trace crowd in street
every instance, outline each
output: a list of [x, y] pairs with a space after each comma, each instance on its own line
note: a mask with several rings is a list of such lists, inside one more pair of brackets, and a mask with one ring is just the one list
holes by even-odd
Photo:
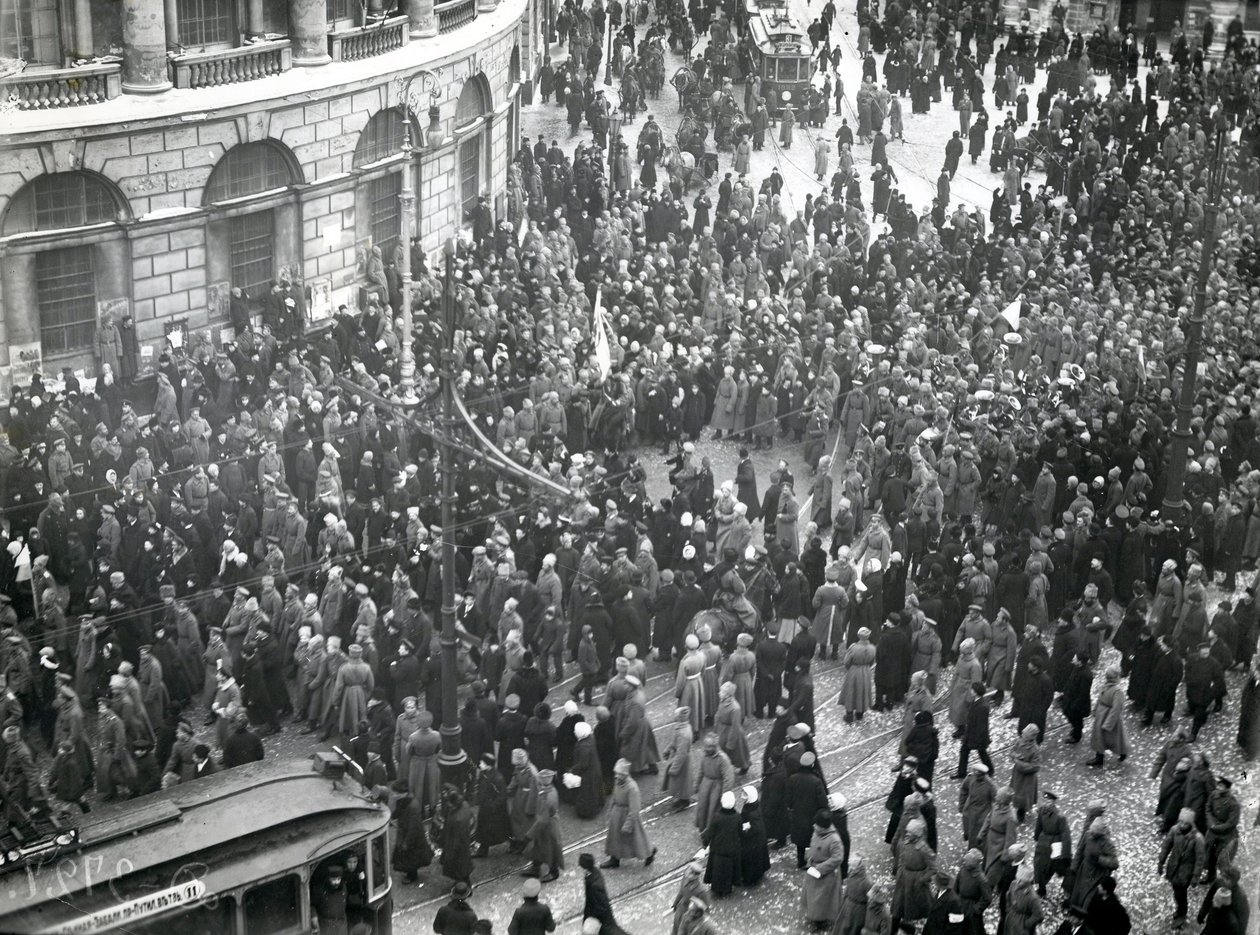
[[[266, 297], [233, 296], [234, 341], [169, 350], [156, 361], [151, 415], [104, 340], [99, 380], [86, 388], [70, 373], [13, 389], [0, 460], [8, 561], [0, 569], [0, 770], [10, 824], [47, 811], [71, 815], [265, 757], [265, 738], [291, 728], [346, 745], [366, 786], [388, 790], [399, 822], [394, 865], [411, 882], [432, 864], [457, 885], [433, 926], [442, 935], [474, 931], [475, 859], [499, 847], [528, 856], [531, 875], [513, 935], [551, 930], [540, 890], [565, 870], [565, 815], [608, 818], [603, 860], [580, 855], [591, 935], [619, 932], [602, 872], [657, 856], [640, 814], [646, 777], [694, 816], [702, 852], [686, 871], [674, 909], [673, 935], [707, 935], [711, 900], [760, 883], [778, 846], [795, 845], [805, 918], [840, 935], [907, 929], [980, 935], [996, 905], [1001, 935], [1032, 935], [1056, 876], [1075, 931], [1128, 932], [1105, 803], [1080, 803], [1036, 778], [1056, 707], [1095, 767], [1127, 762], [1130, 731], [1178, 720], [1149, 779], [1177, 924], [1196, 912], [1209, 935], [1242, 935], [1249, 911], [1238, 868], [1240, 802], [1195, 743], [1201, 730], [1234, 730], [1248, 758], [1260, 748], [1260, 665], [1254, 572], [1260, 553], [1260, 358], [1249, 316], [1260, 295], [1260, 106], [1254, 50], [1231, 33], [1224, 63], [1208, 66], [1181, 34], [1139, 83], [1133, 31], [1069, 37], [1057, 16], [1043, 36], [1003, 26], [988, 4], [860, 3], [858, 126], [839, 125], [835, 174], [793, 214], [779, 172], [751, 180], [739, 118], [714, 202], [700, 171], [654, 173], [669, 144], [649, 117], [634, 148], [606, 137], [610, 105], [595, 89], [589, 26], [558, 37], [579, 50], [567, 80], [596, 143], [522, 142], [509, 175], [510, 216], [493, 225], [484, 202], [454, 260], [452, 334], [442, 328], [443, 277], [414, 245], [418, 408], [401, 405], [399, 257], [374, 259], [368, 279], [381, 285], [363, 311], [340, 308], [330, 329], [306, 336], [301, 285], [281, 280]], [[818, 749], [811, 665], [840, 664], [845, 723], [894, 707], [905, 711], [900, 764], [886, 802], [893, 885], [880, 882], [873, 842], [850, 842], [844, 798], [829, 794]], [[942, 85], [960, 114], [933, 206], [910, 206], [888, 169], [884, 125], [908, 93], [921, 108], [942, 107]], [[522, 473], [458, 454], [456, 525], [441, 529], [437, 366], [447, 337], [455, 349], [457, 387], [476, 424]], [[461, 743], [471, 768], [465, 784], [442, 784], [441, 537], [455, 538]], [[1208, 217], [1216, 219], [1189, 436], [1177, 433], [1181, 353], [1197, 328], [1195, 278]], [[950, 200], [964, 142], [1002, 178], [987, 216]], [[941, 780], [958, 782], [958, 820], [970, 849], [953, 869], [935, 858]], [[677, 662], [673, 720], [653, 728], [644, 687], [647, 657]], [[565, 23], [605, 22], [630, 41], [617, 66], [631, 70], [639, 8], [584, 11], [568, 0]], [[744, 79], [738, 53], [695, 61], [700, 90], [722, 99], [724, 78]], [[786, 461], [759, 479], [750, 451], [799, 443], [811, 475], [797, 479]], [[671, 496], [651, 501], [638, 446], [671, 455]], [[693, 8], [689, 21], [738, 45], [740, 10]], [[990, 751], [990, 720], [1009, 701], [1019, 738], [1007, 751]], [[715, 478], [709, 439], [741, 446], [734, 477]], [[832, 13], [814, 31], [829, 102]], [[1183, 454], [1185, 511], [1162, 507]], [[746, 738], [752, 719], [772, 722], [759, 759]], [[576, 672], [571, 699], [553, 709], [548, 689]], [[528, 472], [568, 488], [563, 500], [537, 493]], [[829, 172], [833, 136], [819, 134], [818, 177]], [[1024, 89], [1041, 69], [1051, 80], [1033, 102]], [[999, 64], [992, 89], [980, 80], [990, 53]], [[935, 767], [957, 740], [957, 768]], [[656, 35], [679, 18], [662, 4]], [[1207, 201], [1219, 165], [1220, 211]], [[870, 205], [859, 179], [877, 173]]]

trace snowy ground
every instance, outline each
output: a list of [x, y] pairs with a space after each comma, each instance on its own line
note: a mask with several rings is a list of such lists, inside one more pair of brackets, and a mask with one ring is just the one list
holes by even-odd
[[[1042, 788], [1057, 788], [1075, 840], [1086, 804], [1096, 799], [1104, 800], [1120, 859], [1119, 892], [1134, 918], [1135, 931], [1158, 935], [1170, 931], [1171, 891], [1154, 873], [1160, 838], [1152, 813], [1158, 784], [1145, 778], [1171, 727], [1144, 729], [1130, 716], [1133, 753], [1127, 762], [1093, 770], [1082, 763], [1089, 758], [1088, 746], [1066, 746], [1067, 726], [1055, 708], [1043, 750]], [[891, 783], [902, 712], [868, 715], [862, 723], [845, 725], [836, 701], [842, 673], [829, 661], [815, 671], [819, 746], [830, 788], [848, 796], [853, 847], [884, 880], [891, 867], [883, 836], [887, 816], [882, 803]], [[643, 777], [641, 783], [649, 834], [660, 852], [653, 867], [645, 869], [635, 862], [605, 873], [619, 923], [634, 934], [663, 931], [682, 869], [700, 845], [692, 810], [680, 814], [667, 809], [656, 777]], [[773, 870], [759, 887], [716, 903], [713, 914], [719, 932], [805, 932], [794, 852], [791, 847], [774, 855]], [[888, 152], [901, 189], [919, 212], [931, 203], [946, 141], [959, 123], [946, 98], [929, 115], [911, 115], [908, 99], [903, 107], [907, 143], [889, 142]], [[1244, 846], [1238, 862], [1245, 867], [1247, 891], [1256, 894], [1255, 787], [1233, 743], [1240, 675], [1230, 675], [1231, 705], [1204, 728], [1199, 744], [1221, 774], [1232, 776], [1244, 808]], [[543, 889], [563, 934], [579, 932], [583, 896], [577, 854], [588, 849], [602, 859], [603, 822], [578, 822], [566, 808], [562, 814], [567, 866], [561, 879]], [[752, 178], [761, 179], [777, 164], [784, 175], [789, 210], [803, 209], [805, 194], [822, 190], [814, 177], [811, 133], [823, 132], [832, 140], [840, 119], [834, 113], [823, 130], [797, 130], [794, 148], [783, 152], [774, 146], [753, 155]], [[477, 864], [472, 906], [503, 933], [519, 900], [521, 859], [497, 854]], [[942, 729], [942, 754], [936, 771], [941, 865], [955, 868], [963, 851], [957, 815], [958, 784], [949, 779], [959, 752], [946, 724]], [[396, 932], [427, 933], [449, 886], [435, 866], [421, 876], [420, 886], [396, 886]], [[986, 211], [999, 177], [965, 158], [952, 186], [953, 198]], [[568, 151], [589, 132], [570, 138], [563, 110], [552, 104], [524, 108], [522, 133], [558, 139]], [[649, 662], [649, 719], [658, 728], [672, 720], [673, 670]], [[851, 10], [840, 11], [835, 28], [848, 36], [840, 72], [850, 99], [860, 83], [860, 63], [852, 46], [858, 30]], [[778, 457], [787, 457], [801, 488], [808, 490], [808, 474], [797, 446], [778, 441], [773, 451], [753, 454], [762, 488]], [[992, 749], [998, 782], [1008, 781], [1015, 723], [994, 712]], [[711, 457], [717, 482], [734, 476], [738, 444], [711, 441], [707, 433], [699, 451]], [[677, 98], [668, 85], [660, 100], [648, 104], [669, 140], [677, 128]], [[654, 498], [669, 494], [662, 460], [655, 450], [640, 449]], [[1061, 916], [1057, 883], [1052, 884], [1041, 932], [1052, 932]], [[770, 722], [749, 721], [749, 738], [758, 765]], [[549, 700], [556, 705], [564, 701], [573, 679], [554, 688]], [[622, 131], [632, 148], [643, 121], [641, 117]], [[869, 159], [869, 147], [858, 146], [855, 153], [859, 166]], [[1021, 839], [1031, 846], [1031, 820], [1022, 828]], [[719, 173], [729, 170], [730, 155], [723, 153]], [[1190, 893], [1195, 911], [1204, 889]], [[667, 65], [668, 76], [681, 64], [674, 58]], [[856, 127], [856, 117], [848, 106], [843, 112]], [[558, 45], [551, 50], [557, 62], [564, 53]], [[744, 781], [757, 782], [758, 767]], [[869, 171], [863, 189], [869, 198]]]

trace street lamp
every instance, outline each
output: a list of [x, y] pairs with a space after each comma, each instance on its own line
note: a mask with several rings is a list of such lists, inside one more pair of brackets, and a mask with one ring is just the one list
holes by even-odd
[[1202, 338], [1207, 296], [1207, 285], [1216, 245], [1216, 233], [1220, 193], [1223, 180], [1223, 149], [1227, 132], [1219, 115], [1214, 151], [1208, 173], [1204, 212], [1201, 259], [1197, 274], [1193, 307], [1186, 323], [1186, 341], [1182, 377], [1178, 403], [1176, 427], [1171, 434], [1173, 439], [1162, 511], [1164, 517], [1178, 523], [1184, 523], [1194, 520], [1183, 497], [1191, 431], [1191, 416], [1197, 393], [1197, 373], [1201, 354]]
[[456, 407], [455, 392], [457, 364], [454, 340], [456, 319], [453, 274], [456, 245], [453, 237], [444, 243], [444, 260], [441, 308], [443, 327], [440, 376], [442, 395], [442, 432], [440, 440], [441, 492], [440, 511], [442, 536], [441, 567], [442, 593], [441, 624], [441, 749], [439, 755], [439, 767], [444, 781], [462, 789], [467, 770], [466, 756], [462, 748], [457, 693], [458, 684], [455, 591], [455, 461], [456, 451], [453, 441], [459, 418]]
[[[417, 105], [426, 93], [429, 97], [427, 143], [431, 149], [440, 142], [440, 109], [438, 105], [441, 93], [437, 75], [426, 70], [420, 70], [401, 80], [399, 88], [399, 98], [404, 110], [404, 136], [401, 149], [403, 160], [403, 178], [399, 196], [402, 234], [404, 241], [401, 262], [402, 295], [401, 378], [404, 405], [412, 406], [418, 403], [415, 391], [415, 358], [413, 344], [411, 241], [412, 231], [415, 224], [415, 194], [412, 177], [414, 147], [411, 138], [411, 116], [421, 110]], [[412, 86], [420, 78], [420, 88], [417, 94]]]
[[614, 26], [611, 15], [606, 15], [608, 39], [607, 46], [607, 54], [605, 64], [604, 84], [611, 87], [612, 81], [612, 75], [611, 68], [613, 49], [613, 42]]

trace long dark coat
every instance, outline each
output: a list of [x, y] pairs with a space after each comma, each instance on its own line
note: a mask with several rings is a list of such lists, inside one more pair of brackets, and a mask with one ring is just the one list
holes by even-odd
[[911, 669], [911, 649], [909, 637], [905, 629], [900, 626], [885, 626], [880, 630], [876, 653], [876, 666], [874, 678], [878, 692], [891, 696], [895, 702], [903, 698], [909, 688]]
[[715, 813], [702, 835], [702, 843], [709, 848], [709, 858], [704, 881], [711, 886], [715, 895], [727, 895], [740, 881], [742, 851], [741, 836], [742, 817], [732, 809], [724, 808]]
[[756, 885], [769, 870], [771, 865], [767, 842], [767, 832], [759, 802], [744, 805], [742, 813], [740, 876], [744, 886]]

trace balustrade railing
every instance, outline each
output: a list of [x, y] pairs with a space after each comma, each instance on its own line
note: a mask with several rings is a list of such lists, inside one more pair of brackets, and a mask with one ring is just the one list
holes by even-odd
[[477, 0], [449, 0], [449, 2], [435, 4], [434, 9], [437, 18], [439, 33], [446, 33], [459, 28], [471, 22], [475, 19], [477, 11]]
[[246, 82], [277, 75], [291, 68], [291, 42], [287, 39], [251, 43], [237, 48], [222, 50], [180, 54], [170, 59], [171, 79], [177, 88], [206, 88]]
[[329, 53], [334, 61], [358, 61], [390, 52], [402, 47], [409, 41], [409, 17], [398, 16], [364, 26], [329, 33]]
[[18, 110], [37, 110], [78, 106], [98, 103], [118, 97], [121, 92], [121, 64], [88, 64], [78, 67], [22, 72], [0, 79], [0, 102], [7, 102]]

